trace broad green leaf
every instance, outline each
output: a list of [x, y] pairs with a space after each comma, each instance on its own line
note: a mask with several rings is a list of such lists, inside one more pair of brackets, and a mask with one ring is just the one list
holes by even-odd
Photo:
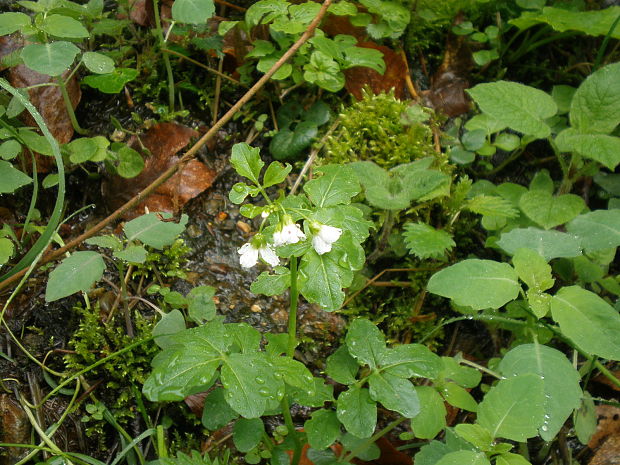
[[467, 410], [473, 412], [477, 411], [478, 405], [472, 395], [465, 389], [454, 382], [448, 382], [441, 388], [441, 393], [445, 400], [451, 405], [460, 409]]
[[239, 204], [243, 203], [248, 195], [254, 197], [260, 193], [260, 188], [251, 186], [243, 182], [238, 183], [234, 184], [229, 192], [229, 200], [235, 204]]
[[223, 388], [217, 387], [207, 395], [204, 401], [204, 405], [202, 417], [202, 423], [204, 427], [210, 430], [215, 430], [227, 425], [231, 420], [236, 419], [238, 415], [228, 404], [225, 400], [225, 392]]
[[262, 0], [252, 4], [246, 12], [245, 21], [250, 28], [261, 23], [268, 23], [279, 16], [287, 14], [289, 5], [288, 1], [282, 0]]
[[312, 203], [318, 207], [327, 207], [342, 204], [349, 204], [351, 199], [360, 192], [360, 186], [355, 177], [349, 168], [341, 165], [324, 165], [318, 171], [323, 175], [317, 179], [314, 179], [305, 183], [303, 189]]
[[122, 249], [122, 243], [116, 236], [110, 235], [105, 235], [101, 236], [96, 236], [85, 240], [86, 244], [93, 245], [104, 248], [109, 248], [114, 251], [118, 251]]
[[127, 83], [136, 79], [139, 73], [136, 69], [126, 68], [117, 68], [109, 74], [93, 75], [86, 76], [82, 81], [83, 83], [104, 93], [111, 94], [116, 94], [122, 91], [124, 87]]
[[99, 74], [106, 74], [111, 73], [115, 70], [114, 62], [111, 58], [103, 54], [95, 52], [85, 52], [82, 56], [83, 61], [88, 70], [94, 73]]
[[499, 82], [479, 84], [467, 91], [483, 112], [512, 129], [527, 135], [531, 135], [537, 138], [546, 138], [550, 133], [550, 127], [543, 121], [557, 113], [557, 106], [551, 96], [538, 89], [514, 82], [498, 81]]
[[477, 420], [479, 424], [491, 432], [494, 439], [499, 437], [520, 442], [538, 435], [538, 430], [544, 422], [544, 384], [539, 375], [531, 374], [525, 374], [501, 380], [487, 393], [478, 407], [478, 415]]
[[520, 198], [519, 205], [522, 210], [530, 219], [546, 229], [550, 229], [568, 222], [575, 218], [585, 207], [585, 203], [581, 197], [571, 194], [566, 194], [558, 196], [554, 196], [547, 192], [539, 190], [531, 190], [526, 193]]
[[574, 95], [576, 91], [575, 87], [564, 85], [554, 85], [552, 89], [551, 95], [558, 106], [558, 114], [565, 114], [569, 112], [572, 100]]
[[596, 210], [579, 216], [566, 225], [567, 232], [577, 236], [586, 252], [592, 252], [614, 248], [620, 246], [620, 210], [614, 209], [612, 210]]
[[513, 218], [518, 216], [518, 212], [511, 201], [495, 195], [486, 195], [478, 195], [469, 200], [466, 205], [467, 209], [475, 213], [483, 215], [489, 215], [508, 218]]
[[584, 445], [588, 443], [596, 431], [598, 422], [598, 416], [596, 406], [591, 396], [586, 392], [585, 392], [579, 409], [574, 412], [574, 417], [573, 421], [576, 434], [580, 442]]
[[304, 423], [304, 430], [307, 432], [308, 442], [313, 449], [322, 450], [330, 446], [339, 438], [341, 433], [340, 424], [334, 411], [321, 409], [313, 412], [311, 418]]
[[443, 366], [442, 370], [440, 374], [441, 379], [449, 380], [454, 382], [460, 386], [466, 388], [474, 388], [481, 382], [481, 374], [477, 369], [462, 365], [453, 357], [441, 357], [441, 361]]
[[529, 289], [538, 292], [544, 291], [551, 288], [554, 284], [554, 280], [551, 273], [551, 268], [540, 254], [531, 249], [526, 248], [522, 248], [517, 250], [512, 259], [515, 269], [521, 280], [527, 284]]
[[[571, 125], [580, 132], [587, 133], [610, 134], [620, 123], [620, 63], [612, 63], [598, 70], [583, 81], [575, 93], [571, 102], [570, 117]], [[616, 16], [620, 16], [619, 8]]]
[[6, 263], [10, 259], [14, 252], [14, 246], [13, 242], [9, 239], [4, 237], [0, 237], [0, 266]]
[[347, 431], [361, 438], [369, 438], [374, 432], [377, 420], [377, 408], [367, 389], [364, 389], [357, 386], [352, 386], [346, 391], [341, 393], [337, 400], [337, 416], [339, 420], [345, 427]]
[[294, 159], [310, 146], [318, 133], [318, 128], [315, 123], [307, 121], [303, 121], [296, 125], [294, 130], [286, 129], [280, 130], [273, 138], [269, 146], [269, 149], [275, 159], [281, 160], [286, 159]]
[[152, 331], [152, 334], [155, 339], [156, 344], [161, 348], [164, 349], [174, 346], [176, 343], [176, 334], [186, 329], [185, 319], [182, 313], [178, 309], [174, 309], [163, 315], [159, 322], [155, 326]]
[[474, 131], [478, 129], [481, 129], [485, 131], [487, 135], [490, 135], [503, 130], [506, 129], [507, 125], [500, 121], [488, 115], [488, 114], [483, 113], [481, 114], [475, 115], [466, 122], [464, 126], [466, 130], [470, 131]]
[[[562, 232], [553, 230], [547, 231], [531, 227], [528, 228], [516, 229], [503, 234], [497, 244], [499, 246], [509, 254], [514, 255], [520, 248], [527, 248], [535, 251], [544, 258], [547, 262], [555, 258], [566, 257], [575, 257], [581, 255], [581, 250], [580, 239], [573, 234], [569, 234]], [[585, 215], [581, 215], [574, 220], [569, 225], [573, 223]]]
[[403, 236], [407, 247], [411, 253], [422, 259], [433, 258], [441, 258], [445, 253], [456, 245], [449, 233], [443, 230], [438, 230], [424, 223], [407, 223], [404, 227]]
[[31, 18], [27, 15], [23, 13], [15, 12], [8, 12], [0, 14], [0, 36], [3, 36], [11, 34], [17, 31], [22, 27], [31, 23]]
[[515, 150], [521, 145], [521, 140], [518, 135], [506, 133], [501, 133], [497, 135], [493, 141], [493, 145], [505, 151], [511, 152]]
[[0, 146], [0, 157], [4, 160], [12, 160], [21, 152], [22, 148], [21, 144], [17, 141], [13, 139], [3, 142]]
[[509, 452], [505, 452], [500, 455], [496, 456], [495, 465], [533, 465], [521, 455]]
[[21, 187], [31, 183], [32, 179], [31, 177], [13, 167], [12, 163], [5, 161], [0, 161], [0, 194], [7, 193], [12, 193]]
[[459, 451], [455, 452], [452, 452], [442, 457], [435, 465], [490, 465], [490, 463], [486, 457], [484, 453], [480, 452], [468, 451]]
[[343, 345], [327, 358], [326, 367], [326, 374], [335, 381], [339, 383], [348, 385], [356, 382], [356, 376], [359, 369], [359, 366], [355, 359], [350, 355], [345, 345]]
[[[141, 216], [130, 221], [125, 224], [123, 229], [128, 240], [132, 241], [136, 239], [156, 249], [160, 250], [167, 246], [171, 245], [184, 230], [188, 219], [187, 215], [183, 214], [178, 223], [174, 221], [164, 221], [160, 220], [157, 213], [150, 213]], [[161, 216], [165, 219], [170, 219], [171, 215], [162, 212]]]
[[214, 318], [216, 314], [215, 304], [213, 300], [215, 292], [215, 288], [208, 286], [197, 286], [188, 293], [187, 298], [189, 300], [188, 313], [189, 318], [198, 324], [201, 324]]
[[371, 397], [376, 401], [380, 402], [386, 408], [399, 413], [408, 418], [414, 418], [420, 411], [420, 402], [414, 386], [409, 380], [405, 379], [385, 373], [374, 372], [370, 375], [369, 382], [369, 389]]
[[69, 159], [72, 163], [77, 164], [91, 160], [96, 161], [101, 161], [99, 160], [94, 160], [101, 157], [102, 150], [104, 158], [108, 152], [106, 150], [109, 145], [109, 141], [103, 136], [97, 136], [91, 138], [85, 137], [81, 137], [70, 142], [65, 146], [69, 152]]
[[114, 256], [123, 260], [130, 263], [136, 263], [140, 264], [145, 262], [147, 255], [147, 251], [143, 246], [137, 245], [129, 245], [125, 250], [117, 251], [113, 253]]
[[233, 351], [239, 351], [245, 354], [252, 354], [259, 350], [260, 344], [262, 337], [260, 332], [245, 322], [238, 323], [230, 323], [225, 325], [227, 332], [228, 330], [229, 336], [233, 342]]
[[476, 450], [471, 444], [457, 436], [452, 429], [449, 428], [445, 430], [445, 442], [442, 442], [435, 440], [424, 446], [421, 449], [415, 456], [415, 465], [435, 465], [445, 456], [453, 452], [473, 450]]
[[569, 30], [579, 31], [592, 36], [605, 36], [610, 33], [613, 38], [620, 39], [620, 32], [617, 28], [611, 32], [614, 22], [620, 14], [620, 7], [616, 6], [603, 9], [587, 11], [571, 10], [561, 7], [544, 7], [542, 12], [523, 13], [519, 18], [508, 21], [521, 29], [525, 29], [537, 24], [544, 23], [549, 24], [554, 30], [562, 32]]
[[39, 73], [54, 76], [59, 76], [72, 65], [77, 55], [80, 51], [78, 47], [71, 43], [64, 41], [59, 41], [55, 42], [42, 44], [32, 44], [25, 46], [22, 50], [20, 55], [27, 67]]
[[271, 274], [268, 272], [262, 272], [251, 285], [250, 289], [253, 294], [261, 294], [269, 296], [280, 295], [290, 287], [290, 273], [289, 268], [278, 266], [274, 269], [275, 274]]
[[208, 19], [212, 17], [215, 12], [215, 8], [213, 0], [177, 0], [173, 3], [172, 10], [172, 16], [174, 20], [181, 23], [198, 24], [204, 24]]
[[140, 153], [126, 145], [122, 144], [117, 150], [115, 143], [111, 148], [115, 149], [118, 156], [119, 162], [116, 168], [118, 175], [125, 178], [132, 178], [141, 173], [145, 165], [144, 161]]
[[494, 439], [489, 431], [478, 424], [459, 424], [455, 426], [455, 431], [459, 436], [478, 448], [483, 451], [487, 451], [491, 450], [494, 442]]
[[579, 407], [583, 393], [580, 387], [580, 376], [566, 356], [557, 350], [540, 344], [523, 344], [509, 351], [500, 362], [499, 367], [500, 373], [507, 378], [529, 373], [538, 375], [542, 379], [545, 396], [543, 402], [544, 420], [539, 429], [540, 436], [546, 441], [551, 441], [557, 434], [574, 409]]
[[317, 254], [314, 250], [310, 250], [303, 257], [301, 261], [300, 271], [308, 278], [301, 289], [302, 294], [310, 303], [317, 303], [324, 311], [333, 311], [338, 309], [344, 301], [344, 294], [340, 276], [343, 271], [331, 253], [327, 253], [322, 255]]
[[89, 37], [89, 33], [79, 21], [68, 16], [53, 14], [45, 17], [39, 28], [53, 36], [64, 38], [84, 38]]
[[572, 340], [576, 345], [589, 354], [612, 360], [620, 360], [620, 315], [615, 309], [599, 296], [578, 286], [563, 287], [551, 300], [551, 311], [553, 319], [558, 323], [563, 334]]
[[373, 323], [366, 319], [359, 318], [350, 323], [348, 331], [345, 340], [348, 349], [348, 353], [357, 360], [359, 364], [367, 364], [373, 369], [380, 365], [387, 351], [385, 342], [385, 338], [383, 334]]
[[59, 177], [57, 173], [53, 173], [46, 176], [43, 180], [41, 184], [43, 188], [47, 189], [55, 186], [58, 185], [59, 179]]
[[355, 452], [354, 457], [358, 458], [361, 461], [370, 462], [374, 461], [380, 457], [381, 451], [375, 442], [370, 443], [365, 439], [357, 437], [351, 433], [347, 433], [342, 436], [340, 441], [346, 450], [353, 451]]
[[236, 448], [243, 453], [248, 452], [258, 445], [266, 434], [262, 419], [258, 418], [254, 418], [250, 419], [240, 418], [235, 423], [233, 427], [233, 441]]
[[437, 378], [442, 367], [441, 358], [432, 352], [425, 346], [421, 344], [404, 344], [383, 351], [380, 363], [381, 369], [392, 375], [404, 378], [421, 377], [433, 379]]
[[27, 147], [36, 152], [44, 155], [53, 156], [53, 152], [50, 144], [46, 137], [38, 134], [33, 131], [23, 128], [18, 129], [19, 138]]
[[238, 174], [247, 178], [257, 185], [259, 185], [259, 176], [264, 164], [260, 157], [260, 148], [254, 148], [245, 143], [238, 143], [233, 146], [232, 153], [230, 161]]
[[309, 387], [311, 389], [305, 388], [301, 389], [288, 386], [287, 391], [291, 397], [291, 401], [300, 405], [308, 407], [322, 407], [327, 402], [335, 402], [333, 394], [333, 386], [326, 384], [324, 379], [320, 378], [314, 378], [313, 382]]
[[620, 162], [620, 138], [604, 134], [582, 134], [571, 128], [562, 131], [556, 138], [555, 141], [559, 150], [563, 152], [575, 152], [587, 158], [593, 159], [613, 171]]
[[545, 317], [548, 313], [550, 309], [551, 295], [547, 293], [538, 291], [528, 290], [526, 293], [527, 302], [529, 305], [531, 310], [538, 319]]
[[271, 361], [276, 377], [283, 380], [287, 384], [291, 386], [309, 391], [307, 395], [312, 395], [314, 379], [312, 375], [308, 369], [304, 364], [289, 357], [281, 356], [271, 358]]
[[63, 298], [80, 291], [85, 292], [89, 291], [93, 284], [102, 278], [105, 268], [105, 264], [102, 257], [99, 253], [90, 251], [78, 251], [63, 260], [50, 274], [46, 288], [45, 301], [50, 302]]
[[353, 67], [366, 67], [372, 69], [380, 74], [384, 74], [386, 70], [386, 65], [383, 59], [383, 53], [380, 51], [372, 48], [368, 48], [353, 46], [344, 50], [345, 60], [345, 65], [342, 69], [347, 69]]
[[534, 176], [530, 182], [529, 186], [529, 190], [539, 190], [544, 191], [550, 194], [554, 192], [555, 188], [553, 180], [549, 174], [548, 170], [544, 169], [537, 172]]
[[427, 289], [431, 293], [452, 299], [458, 305], [471, 307], [476, 310], [490, 308], [497, 309], [517, 297], [520, 289], [516, 272], [510, 265], [490, 260], [468, 259], [444, 269], [434, 274], [428, 282]]
[[289, 164], [284, 165], [278, 162], [272, 162], [268, 167], [263, 177], [263, 187], [269, 187], [280, 183], [284, 181], [292, 169], [292, 166]]
[[432, 439], [441, 431], [446, 427], [446, 416], [447, 412], [442, 398], [434, 388], [430, 386], [415, 386], [416, 391], [420, 402], [420, 410], [419, 414], [410, 420], [412, 429], [416, 437], [422, 439]]

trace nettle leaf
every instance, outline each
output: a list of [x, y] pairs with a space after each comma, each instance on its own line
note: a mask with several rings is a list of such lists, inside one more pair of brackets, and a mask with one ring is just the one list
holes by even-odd
[[483, 452], [477, 452], [464, 450], [462, 451], [452, 452], [445, 455], [438, 461], [434, 465], [490, 465], [490, 463]]
[[31, 24], [31, 18], [27, 15], [23, 13], [17, 12], [7, 12], [0, 14], [0, 36], [8, 35], [13, 33], [17, 31], [24, 26]]
[[428, 282], [427, 289], [431, 293], [452, 299], [457, 305], [468, 306], [476, 310], [490, 308], [497, 309], [517, 297], [520, 289], [517, 273], [510, 265], [490, 260], [468, 259], [444, 269], [434, 274]]
[[367, 364], [373, 369], [380, 365], [387, 351], [385, 341], [385, 337], [375, 324], [366, 319], [360, 318], [350, 323], [348, 331], [345, 340], [349, 354], [361, 364]]
[[202, 423], [205, 428], [212, 430], [218, 429], [226, 425], [232, 420], [238, 417], [238, 415], [228, 404], [225, 400], [225, 392], [223, 388], [217, 387], [208, 394], [204, 401], [204, 405], [202, 417]]
[[516, 271], [520, 279], [527, 284], [529, 289], [538, 292], [544, 291], [551, 288], [555, 282], [552, 276], [552, 272], [551, 268], [543, 257], [535, 251], [527, 248], [521, 248], [515, 253], [512, 260]]
[[27, 67], [39, 73], [54, 76], [59, 76], [72, 65], [77, 55], [80, 51], [78, 47], [69, 42], [63, 41], [57, 41], [52, 43], [40, 44], [31, 44], [24, 47], [21, 52], [20, 55]]
[[258, 277], [251, 285], [250, 289], [253, 294], [261, 294], [269, 296], [279, 295], [285, 292], [290, 286], [290, 269], [279, 266], [274, 269], [275, 274], [271, 274], [268, 272], [262, 272]]
[[550, 229], [554, 227], [565, 223], [575, 218], [585, 207], [585, 203], [583, 199], [577, 195], [569, 194], [554, 196], [547, 192], [539, 190], [531, 190], [520, 197], [519, 206], [522, 210], [530, 219], [546, 229]]
[[420, 411], [420, 402], [414, 386], [409, 380], [386, 373], [374, 372], [369, 376], [369, 389], [372, 399], [381, 403], [386, 408], [397, 412], [408, 418], [414, 418]]
[[620, 79], [620, 63], [612, 63], [598, 70], [588, 77], [579, 87], [573, 97], [569, 114], [571, 123], [579, 132], [587, 133], [610, 134], [620, 123]]
[[77, 20], [67, 16], [56, 14], [44, 16], [43, 22], [39, 25], [40, 29], [53, 36], [64, 38], [84, 38], [89, 37], [88, 30]]
[[46, 289], [45, 298], [47, 302], [51, 302], [81, 291], [86, 292], [91, 288], [94, 283], [101, 279], [105, 268], [105, 264], [102, 257], [99, 253], [90, 251], [78, 251], [63, 260], [50, 274]]
[[609, 169], [613, 171], [620, 162], [620, 138], [604, 134], [582, 134], [571, 128], [563, 130], [556, 138], [555, 141], [559, 150], [563, 152], [575, 152], [585, 157], [597, 161]]
[[407, 223], [404, 227], [403, 237], [407, 247], [411, 253], [422, 259], [435, 258], [441, 258], [445, 253], [456, 245], [452, 238], [451, 234], [443, 230], [438, 230], [424, 223]]
[[86, 76], [82, 81], [83, 83], [104, 93], [111, 94], [116, 94], [122, 91], [126, 84], [136, 79], [139, 74], [138, 70], [129, 68], [116, 68], [113, 72], [106, 74]]
[[[547, 231], [536, 228], [531, 227], [516, 229], [502, 234], [496, 244], [509, 254], [514, 255], [520, 248], [527, 248], [535, 251], [544, 258], [547, 262], [555, 258], [565, 257], [567, 258], [581, 255], [581, 246], [579, 238], [575, 235], [553, 230]], [[581, 215], [572, 221], [574, 222], [585, 215]]]
[[233, 147], [230, 161], [238, 174], [249, 179], [258, 186], [259, 184], [259, 176], [264, 164], [260, 157], [260, 148], [254, 148], [245, 143], [237, 143]]
[[215, 12], [215, 8], [213, 0], [177, 0], [173, 3], [171, 12], [174, 20], [181, 23], [198, 24], [202, 24], [206, 23], [208, 19], [212, 17]]
[[578, 286], [563, 287], [551, 300], [551, 311], [553, 319], [558, 323], [563, 334], [572, 340], [576, 345], [589, 354], [612, 360], [620, 360], [620, 321], [620, 315], [615, 309], [599, 296]]
[[304, 423], [304, 429], [307, 434], [308, 442], [313, 449], [322, 450], [332, 445], [341, 436], [340, 423], [334, 411], [321, 409], [313, 412], [311, 418]]
[[10, 162], [4, 161], [0, 161], [0, 194], [7, 193], [12, 193], [21, 187], [31, 183], [32, 182], [32, 178], [14, 167]]
[[475, 213], [483, 215], [489, 215], [507, 218], [513, 218], [518, 216], [518, 211], [513, 205], [511, 201], [498, 196], [488, 195], [478, 195], [468, 201], [465, 208]]
[[245, 453], [255, 448], [261, 441], [266, 433], [262, 419], [258, 418], [249, 419], [241, 418], [236, 421], [233, 427], [233, 441], [236, 448], [241, 452]]
[[310, 250], [302, 257], [300, 270], [307, 278], [301, 290], [302, 295], [311, 303], [317, 303], [324, 311], [333, 311], [338, 309], [344, 301], [345, 296], [342, 287], [341, 274], [344, 270], [340, 267], [338, 263], [331, 253], [327, 253], [322, 255], [317, 254], [314, 250]]
[[343, 345], [327, 358], [326, 367], [326, 374], [335, 381], [339, 383], [348, 385], [356, 382], [356, 376], [359, 369], [359, 366], [355, 359], [349, 353], [346, 346]]
[[171, 245], [176, 239], [185, 229], [188, 219], [187, 215], [183, 214], [178, 223], [173, 221], [160, 221], [159, 215], [165, 219], [171, 218], [171, 215], [167, 213], [150, 213], [141, 216], [130, 221], [125, 224], [123, 229], [128, 240], [132, 241], [137, 239], [147, 245], [160, 250], [167, 246]]
[[535, 88], [514, 82], [500, 81], [480, 84], [467, 91], [483, 112], [512, 129], [527, 135], [531, 135], [537, 138], [544, 138], [550, 135], [550, 127], [543, 121], [557, 114], [557, 106], [552, 97], [546, 93]]
[[89, 71], [98, 74], [106, 74], [111, 73], [115, 70], [114, 60], [111, 58], [103, 54], [95, 52], [85, 52], [82, 56], [82, 60]]
[[312, 203], [318, 207], [328, 207], [343, 204], [349, 204], [351, 199], [360, 192], [361, 188], [350, 168], [346, 166], [338, 165], [325, 165], [316, 170], [323, 175], [317, 179], [314, 179], [305, 183], [303, 189]]
[[499, 437], [520, 442], [538, 435], [538, 430], [544, 422], [544, 385], [541, 376], [529, 373], [501, 380], [486, 394], [483, 400], [478, 406], [477, 422], [491, 433], [494, 439]]
[[555, 349], [539, 344], [523, 344], [509, 351], [500, 362], [499, 369], [502, 375], [509, 378], [529, 373], [538, 375], [543, 381], [543, 387], [545, 395], [543, 402], [544, 420], [539, 429], [540, 436], [546, 441], [551, 441], [557, 434], [574, 409], [579, 408], [583, 394], [580, 385], [580, 375], [565, 355]]
[[375, 429], [377, 418], [377, 409], [376, 404], [372, 399], [367, 389], [356, 386], [352, 386], [346, 391], [341, 393], [337, 400], [337, 418], [345, 427], [348, 432], [360, 438], [367, 438], [371, 436]]
[[446, 417], [447, 413], [443, 399], [436, 390], [436, 389], [430, 386], [415, 386], [416, 391], [420, 402], [420, 413], [411, 419], [411, 427], [416, 437], [422, 439], [432, 439], [441, 431], [446, 427]]
[[620, 210], [616, 209], [610, 210], [596, 210], [579, 216], [565, 226], [568, 232], [578, 237], [586, 252], [592, 252], [614, 248], [620, 246]]
[[404, 344], [382, 351], [380, 366], [382, 370], [392, 375], [404, 378], [421, 377], [433, 379], [437, 378], [442, 367], [442, 363], [440, 357], [433, 353], [425, 346], [421, 344]]

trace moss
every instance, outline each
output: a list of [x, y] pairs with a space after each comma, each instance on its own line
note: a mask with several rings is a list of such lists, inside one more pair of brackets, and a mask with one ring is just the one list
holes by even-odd
[[184, 240], [179, 238], [170, 246], [161, 251], [150, 250], [144, 263], [136, 265], [136, 270], [133, 274], [133, 278], [144, 276], [148, 278], [157, 275], [162, 278], [175, 278], [184, 279], [187, 277], [185, 266], [187, 262], [187, 256], [191, 249], [186, 245]]

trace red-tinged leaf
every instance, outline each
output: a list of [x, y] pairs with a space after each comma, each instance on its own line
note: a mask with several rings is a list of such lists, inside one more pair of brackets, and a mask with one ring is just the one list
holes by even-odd
[[376, 49], [383, 53], [383, 59], [386, 65], [386, 70], [383, 75], [367, 67], [355, 67], [344, 71], [346, 81], [345, 86], [348, 92], [352, 94], [357, 100], [363, 99], [362, 89], [368, 85], [374, 94], [387, 93], [393, 88], [395, 97], [401, 100], [404, 96], [405, 85], [407, 72], [407, 65], [402, 56], [388, 47], [377, 44], [373, 42], [361, 42], [356, 45], [359, 47]]

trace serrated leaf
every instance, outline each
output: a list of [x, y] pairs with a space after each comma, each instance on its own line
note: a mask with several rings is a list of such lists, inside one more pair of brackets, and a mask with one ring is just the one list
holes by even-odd
[[567, 231], [578, 237], [586, 252], [592, 252], [614, 248], [620, 246], [620, 210], [616, 209], [610, 210], [596, 210], [579, 216], [566, 225]]
[[187, 215], [183, 214], [178, 223], [173, 221], [160, 221], [158, 214], [165, 219], [171, 218], [171, 214], [163, 213], [159, 214], [155, 213], [150, 213], [141, 216], [130, 221], [125, 224], [123, 229], [128, 240], [132, 241], [137, 239], [147, 245], [160, 250], [167, 246], [171, 245], [184, 230], [188, 220]]
[[5, 161], [0, 161], [0, 194], [7, 193], [12, 193], [21, 187], [32, 182], [32, 178], [13, 167], [12, 163]]
[[475, 213], [483, 215], [489, 215], [507, 218], [513, 218], [518, 216], [518, 212], [511, 202], [501, 197], [488, 195], [478, 195], [468, 201], [466, 205], [467, 209]]
[[261, 294], [269, 296], [279, 295], [285, 292], [290, 285], [290, 272], [288, 268], [279, 266], [274, 269], [275, 274], [271, 274], [268, 272], [262, 272], [251, 285], [250, 289], [253, 294]]
[[497, 309], [517, 297], [520, 289], [516, 272], [510, 265], [490, 260], [468, 259], [444, 269], [433, 275], [427, 284], [427, 290], [432, 293], [452, 299], [457, 305], [468, 306], [476, 310], [491, 308]]
[[359, 369], [359, 366], [355, 359], [350, 355], [345, 345], [343, 345], [327, 358], [326, 367], [326, 371], [327, 375], [337, 382], [346, 385], [356, 383], [356, 376]]
[[425, 346], [421, 344], [405, 344], [383, 351], [380, 364], [382, 370], [392, 375], [404, 378], [421, 377], [433, 379], [437, 378], [442, 367], [442, 363], [440, 357], [433, 353]]
[[535, 251], [544, 258], [547, 262], [555, 258], [566, 257], [575, 257], [581, 255], [581, 249], [580, 240], [575, 235], [553, 230], [547, 231], [536, 228], [531, 227], [527, 228], [515, 229], [511, 231], [502, 234], [500, 240], [496, 244], [509, 254], [514, 255], [520, 248], [527, 248]]
[[78, 251], [63, 260], [50, 274], [48, 282], [46, 287], [45, 298], [47, 302], [51, 302], [81, 291], [86, 292], [102, 277], [105, 269], [105, 264], [102, 257], [99, 253], [90, 251]]
[[301, 261], [300, 271], [308, 277], [301, 289], [302, 294], [310, 303], [317, 303], [324, 311], [333, 311], [338, 309], [344, 301], [344, 293], [342, 289], [341, 274], [343, 270], [338, 264], [335, 258], [329, 253], [321, 255], [317, 254], [314, 250], [309, 250], [303, 257]]
[[261, 333], [256, 329], [244, 322], [238, 323], [230, 323], [225, 325], [227, 331], [233, 342], [233, 350], [246, 354], [252, 354], [259, 350], [260, 344], [262, 337]]
[[321, 168], [319, 172], [323, 173], [321, 177], [312, 180], [305, 183], [303, 189], [312, 203], [318, 207], [327, 207], [342, 204], [349, 204], [351, 199], [360, 192], [360, 186], [349, 168], [341, 165], [326, 165]]
[[521, 280], [525, 282], [530, 290], [537, 292], [541, 292], [551, 288], [555, 281], [552, 277], [551, 268], [542, 256], [532, 249], [522, 248], [517, 250], [512, 259], [515, 269]]
[[415, 386], [416, 391], [420, 402], [420, 411], [418, 415], [411, 419], [411, 427], [416, 437], [422, 439], [432, 439], [441, 431], [446, 427], [446, 416], [447, 412], [442, 398], [436, 390], [430, 386]]
[[580, 385], [580, 376], [566, 356], [557, 350], [540, 344], [522, 344], [508, 352], [500, 362], [499, 369], [502, 375], [509, 378], [529, 373], [538, 375], [543, 382], [544, 396], [543, 402], [544, 420], [539, 429], [540, 436], [546, 441], [551, 441], [558, 433], [574, 409], [578, 408], [583, 394]]
[[357, 386], [352, 386], [346, 391], [341, 393], [337, 400], [337, 415], [338, 419], [345, 427], [347, 431], [360, 438], [367, 438], [371, 436], [375, 429], [377, 418], [377, 410], [376, 403], [372, 400], [368, 390]]
[[313, 412], [311, 418], [304, 423], [304, 430], [307, 432], [308, 442], [313, 449], [322, 450], [330, 446], [339, 438], [341, 433], [340, 428], [340, 424], [334, 411], [321, 409]]
[[603, 134], [582, 134], [571, 128], [563, 130], [556, 138], [555, 142], [559, 150], [563, 152], [574, 152], [591, 159], [597, 161], [612, 171], [620, 164], [620, 138], [614, 136]]
[[204, 24], [208, 19], [212, 17], [215, 12], [215, 8], [213, 0], [177, 0], [173, 3], [171, 12], [174, 20], [181, 23], [198, 24]]
[[380, 365], [386, 353], [386, 349], [385, 338], [383, 334], [373, 323], [366, 319], [360, 318], [350, 323], [348, 331], [345, 340], [349, 354], [356, 359], [361, 364], [367, 364], [373, 369]]
[[254, 148], [245, 143], [238, 143], [233, 146], [232, 153], [230, 161], [238, 174], [247, 178], [257, 185], [259, 185], [259, 176], [264, 164], [260, 157], [260, 148]]
[[567, 194], [556, 196], [544, 191], [538, 190], [531, 190], [520, 197], [519, 206], [522, 210], [530, 219], [546, 229], [550, 229], [554, 227], [568, 222], [575, 218], [585, 207], [585, 202], [581, 197], [571, 194]]
[[254, 418], [250, 419], [240, 418], [235, 423], [233, 427], [233, 441], [236, 448], [243, 453], [248, 452], [256, 447], [261, 441], [266, 433], [262, 419], [258, 418]]
[[326, 384], [324, 379], [320, 378], [314, 378], [313, 382], [309, 389], [305, 388], [301, 389], [293, 387], [287, 388], [287, 393], [290, 393], [291, 399], [294, 402], [300, 405], [310, 407], [322, 407], [327, 402], [334, 402], [335, 400], [333, 394], [333, 385]]
[[414, 418], [420, 411], [420, 402], [414, 386], [409, 380], [394, 376], [387, 373], [373, 372], [369, 378], [369, 389], [372, 399], [381, 403], [386, 408], [399, 413], [408, 418]]
[[620, 321], [620, 315], [615, 309], [599, 296], [578, 286], [563, 287], [551, 300], [551, 311], [553, 319], [558, 323], [563, 334], [572, 340], [576, 345], [589, 354], [612, 360], [620, 360]]
[[441, 258], [445, 253], [456, 245], [449, 233], [443, 230], [438, 230], [424, 223], [407, 223], [404, 227], [403, 237], [407, 247], [411, 253], [422, 259], [435, 258]]
[[485, 396], [483, 400], [478, 406], [478, 412], [477, 422], [491, 433], [494, 439], [499, 437], [521, 442], [538, 435], [538, 430], [544, 422], [544, 389], [543, 380], [536, 374], [524, 374], [499, 381]]
[[59, 76], [71, 66], [80, 50], [74, 44], [64, 41], [59, 41], [55, 42], [42, 44], [32, 44], [25, 46], [22, 50], [20, 55], [27, 67], [39, 73], [54, 76]]

